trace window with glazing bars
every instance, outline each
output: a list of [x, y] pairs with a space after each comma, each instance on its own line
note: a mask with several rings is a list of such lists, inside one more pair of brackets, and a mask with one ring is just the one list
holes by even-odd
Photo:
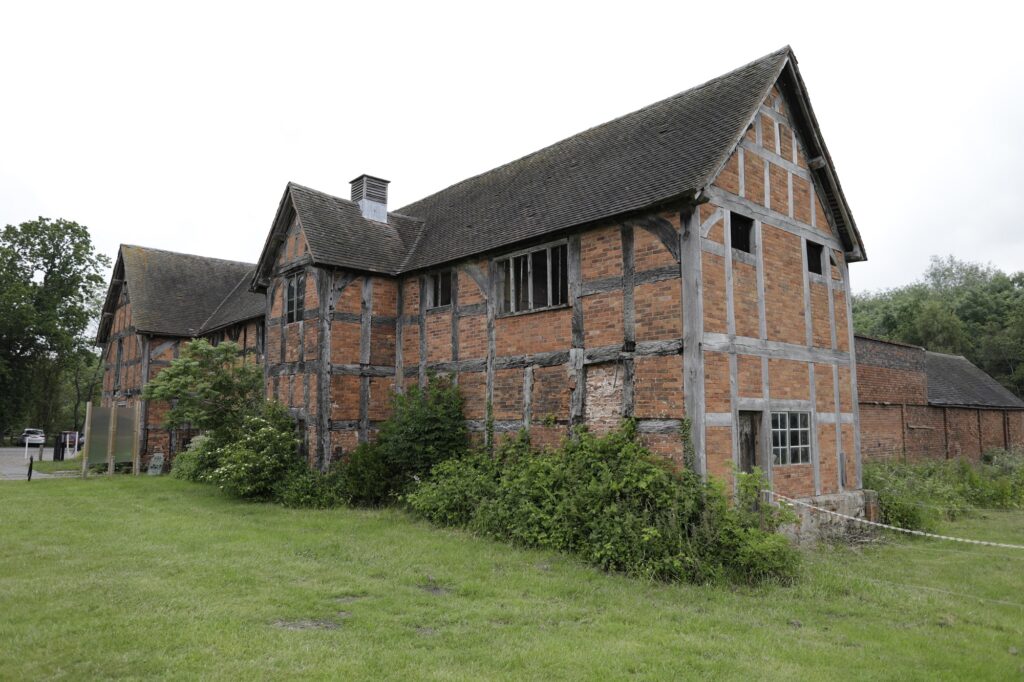
[[446, 270], [428, 276], [428, 303], [427, 307], [432, 308], [450, 305], [452, 301], [452, 278], [453, 274], [451, 270]]
[[305, 273], [299, 273], [287, 277], [286, 300], [286, 323], [290, 323], [302, 319], [304, 304], [305, 282]]
[[498, 273], [499, 299], [502, 313], [511, 313], [537, 310], [565, 305], [568, 301], [567, 245], [563, 243], [518, 254], [497, 261]]
[[771, 412], [771, 440], [773, 463], [777, 465], [802, 464], [810, 462], [809, 412]]

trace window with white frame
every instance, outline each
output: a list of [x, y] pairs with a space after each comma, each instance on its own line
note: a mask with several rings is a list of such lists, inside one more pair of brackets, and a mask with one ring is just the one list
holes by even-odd
[[545, 309], [568, 304], [567, 244], [561, 243], [511, 255], [497, 260], [500, 312], [513, 313]]
[[302, 319], [304, 305], [305, 283], [305, 273], [298, 273], [287, 277], [286, 282], [286, 297], [285, 304], [286, 323], [290, 323]]
[[451, 270], [446, 270], [427, 276], [427, 308], [433, 308], [445, 306], [452, 304], [452, 278], [453, 274]]
[[808, 412], [771, 412], [771, 445], [774, 465], [804, 464], [810, 462], [810, 421]]

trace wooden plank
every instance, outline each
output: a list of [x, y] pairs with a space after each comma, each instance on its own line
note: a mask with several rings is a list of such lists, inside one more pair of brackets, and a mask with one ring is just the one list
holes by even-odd
[[88, 401], [86, 407], [84, 432], [85, 436], [85, 442], [81, 451], [82, 465], [81, 474], [82, 478], [86, 478], [88, 473], [88, 465], [90, 449], [90, 445], [93, 440], [92, 419], [92, 401]]
[[809, 419], [811, 456], [814, 489], [816, 497], [822, 494], [820, 468], [820, 450], [818, 432], [816, 389], [815, 362], [807, 362], [810, 401], [811, 407]]
[[395, 389], [396, 393], [401, 394], [405, 392], [404, 371], [404, 331], [405, 323], [404, 300], [405, 278], [398, 279], [397, 304], [396, 337], [395, 360]]
[[532, 421], [532, 395], [534, 379], [534, 368], [532, 365], [525, 368], [524, 374], [523, 393], [524, 408], [523, 413], [523, 428], [529, 429]]
[[679, 237], [678, 233], [669, 221], [657, 216], [649, 216], [642, 219], [628, 221], [626, 225], [640, 227], [659, 239], [659, 240], [673, 256], [678, 261], [680, 256], [679, 249]]
[[[132, 469], [133, 475], [138, 476], [140, 473], [140, 440], [137, 436], [133, 441], [132, 446]], [[137, 401], [134, 406], [134, 431], [137, 435], [140, 432], [142, 405], [141, 401]]]
[[114, 459], [116, 442], [117, 428], [117, 406], [112, 403], [108, 427], [107, 462], [108, 469], [107, 471], [108, 475], [114, 475]]
[[707, 473], [705, 451], [704, 396], [703, 313], [701, 239], [699, 225], [699, 210], [695, 205], [682, 209], [680, 217], [683, 228], [680, 235], [681, 303], [684, 328], [683, 343], [683, 368], [684, 400], [686, 413], [692, 424], [692, 437], [696, 472], [706, 479]]
[[635, 330], [634, 275], [635, 271], [634, 252], [634, 234], [633, 227], [627, 224], [620, 227], [621, 254], [622, 262], [623, 326], [623, 350], [632, 351], [635, 346]]
[[419, 349], [419, 382], [420, 388], [425, 388], [427, 379], [426, 373], [427, 355], [426, 328], [426, 296], [427, 288], [425, 275], [418, 278], [419, 290], [419, 315], [418, 319], [419, 333], [418, 343]]
[[706, 350], [722, 352], [734, 352], [742, 354], [760, 356], [776, 359], [811, 361], [824, 363], [835, 362], [850, 363], [851, 355], [846, 352], [803, 345], [738, 336], [732, 340], [726, 334], [709, 332], [704, 334], [703, 345]]

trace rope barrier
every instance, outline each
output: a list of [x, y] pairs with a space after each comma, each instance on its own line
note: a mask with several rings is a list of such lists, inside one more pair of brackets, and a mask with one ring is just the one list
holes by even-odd
[[781, 495], [772, 491], [766, 490], [765, 493], [792, 506], [801, 506], [819, 512], [863, 524], [918, 536], [977, 545], [1024, 550], [1024, 545], [1020, 545], [976, 540], [936, 534], [923, 531], [907, 529], [868, 520], [844, 514]]

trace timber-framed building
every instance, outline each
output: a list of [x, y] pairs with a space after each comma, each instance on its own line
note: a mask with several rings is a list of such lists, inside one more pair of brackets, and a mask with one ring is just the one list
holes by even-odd
[[[481, 436], [489, 422], [498, 438], [526, 427], [535, 443], [556, 443], [575, 424], [605, 430], [629, 415], [651, 449], [682, 463], [681, 421], [691, 420], [697, 470], [730, 483], [734, 471], [762, 467], [779, 493], [795, 497], [860, 496], [861, 482], [858, 400], [848, 265], [867, 257], [792, 52], [786, 47], [711, 81], [589, 130], [396, 210], [388, 210], [388, 181], [364, 174], [352, 182], [349, 200], [289, 182], [256, 265], [208, 261], [210, 276], [185, 275], [152, 284], [152, 270], [197, 257], [122, 246], [98, 338], [108, 365], [105, 401], [137, 400], [142, 379], [124, 380], [125, 367], [139, 367], [134, 377], [151, 377], [184, 339], [199, 336], [238, 338], [265, 370], [267, 396], [287, 405], [302, 425], [310, 465], [323, 469], [374, 434], [389, 412], [389, 396], [436, 373], [452, 374], [466, 398], [467, 420]], [[150, 453], [157, 438], [159, 408], [147, 406], [142, 449]], [[178, 320], [177, 309], [186, 303], [196, 310]]]

